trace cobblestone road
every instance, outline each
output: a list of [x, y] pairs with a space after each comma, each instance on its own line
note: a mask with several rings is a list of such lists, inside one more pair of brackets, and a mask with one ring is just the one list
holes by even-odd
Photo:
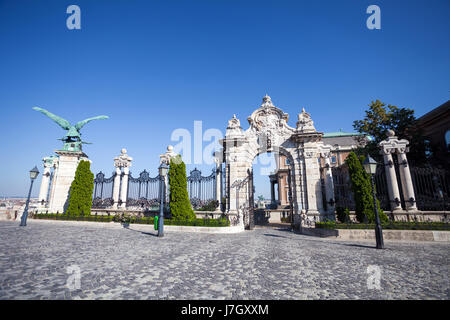
[[[450, 245], [443, 243], [409, 243], [387, 242], [387, 250], [375, 250], [372, 243], [362, 242], [346, 242], [309, 237], [282, 230], [268, 229], [258, 229], [239, 234], [208, 234], [168, 232], [164, 238], [158, 238], [152, 233], [131, 230], [30, 222], [26, 228], [19, 227], [17, 222], [0, 222], [0, 299], [450, 299], [449, 277]], [[369, 265], [380, 267], [381, 275], [380, 287], [376, 290], [376, 267], [367, 273]], [[80, 270], [80, 288], [76, 290], [76, 277], [76, 270]], [[368, 276], [371, 280], [372, 289], [368, 288]]]

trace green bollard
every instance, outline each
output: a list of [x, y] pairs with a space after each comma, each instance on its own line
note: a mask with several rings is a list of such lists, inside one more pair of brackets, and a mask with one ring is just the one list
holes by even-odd
[[159, 216], [155, 216], [154, 219], [154, 229], [157, 230], [158, 230], [158, 227], [159, 223], [158, 225]]

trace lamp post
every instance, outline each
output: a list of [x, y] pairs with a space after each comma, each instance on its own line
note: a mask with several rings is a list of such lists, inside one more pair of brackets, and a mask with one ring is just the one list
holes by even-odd
[[374, 178], [374, 174], [376, 173], [377, 162], [372, 158], [368, 155], [368, 157], [364, 160], [363, 165], [364, 168], [366, 172], [370, 175], [371, 179], [372, 192], [374, 204], [375, 217], [375, 221], [376, 225], [375, 228], [376, 244], [376, 248], [379, 249], [384, 249], [384, 245], [383, 238], [381, 223], [380, 222], [378, 208], [376, 198]]
[[25, 209], [22, 215], [20, 226], [26, 226], [26, 222], [27, 220], [29, 203], [32, 190], [33, 183], [39, 174], [39, 171], [36, 166], [29, 172], [30, 174], [31, 183], [27, 199]]
[[160, 214], [158, 222], [158, 237], [163, 237], [164, 235], [164, 203], [165, 191], [165, 178], [167, 174], [168, 170], [168, 165], [164, 162], [160, 165], [159, 169], [160, 185]]

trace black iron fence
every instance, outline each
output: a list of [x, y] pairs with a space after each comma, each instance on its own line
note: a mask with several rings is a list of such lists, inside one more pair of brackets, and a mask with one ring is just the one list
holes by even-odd
[[[410, 166], [409, 168], [413, 182], [417, 208], [422, 211], [445, 211], [450, 210], [450, 171], [441, 168], [425, 167], [414, 167]], [[345, 165], [332, 168], [336, 207], [340, 207], [347, 208], [351, 211], [355, 210], [355, 205], [348, 168]], [[391, 201], [398, 201], [405, 210], [405, 201], [401, 184], [401, 179], [398, 173], [398, 168], [396, 168], [396, 173], [400, 196], [397, 200], [389, 198], [385, 169], [384, 165], [378, 165], [375, 177], [376, 190], [377, 198], [380, 202], [380, 208], [386, 211], [391, 211]], [[397, 163], [393, 164], [397, 167]]]
[[[138, 177], [133, 177], [131, 171], [128, 178], [126, 201], [127, 208], [141, 210], [158, 210], [160, 202], [160, 176], [150, 177], [148, 172], [145, 170], [140, 173]], [[217, 199], [216, 180], [217, 176], [215, 170], [208, 176], [202, 176], [201, 170], [193, 169], [187, 179], [187, 184], [190, 202], [195, 210], [208, 208], [214, 211], [218, 204]], [[103, 209], [110, 208], [114, 205], [113, 194], [116, 173], [113, 173], [111, 177], [106, 178], [104, 173], [100, 172], [95, 176], [94, 183], [93, 208], [98, 209]], [[120, 194], [119, 205], [125, 201]], [[121, 184], [123, 180], [123, 173], [120, 181]], [[124, 186], [120, 186], [120, 189]]]
[[411, 176], [413, 181], [414, 188], [416, 199], [416, 204], [418, 209], [424, 211], [443, 211], [450, 210], [450, 171], [444, 169], [429, 167], [410, 167]]

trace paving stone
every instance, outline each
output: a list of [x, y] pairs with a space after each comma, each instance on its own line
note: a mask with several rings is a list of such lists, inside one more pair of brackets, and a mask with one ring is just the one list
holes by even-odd
[[[450, 299], [449, 277], [450, 243], [420, 243], [386, 242], [386, 250], [376, 250], [373, 244], [315, 238], [275, 229], [259, 229], [238, 234], [206, 234], [169, 232], [161, 239], [152, 235], [131, 230], [68, 225], [34, 223], [30, 221], [25, 231], [14, 222], [0, 222], [0, 299], [240, 299]], [[369, 289], [367, 285], [369, 264], [378, 267], [381, 272], [380, 289]], [[80, 288], [68, 288], [69, 273], [67, 267], [75, 267], [80, 269]]]

